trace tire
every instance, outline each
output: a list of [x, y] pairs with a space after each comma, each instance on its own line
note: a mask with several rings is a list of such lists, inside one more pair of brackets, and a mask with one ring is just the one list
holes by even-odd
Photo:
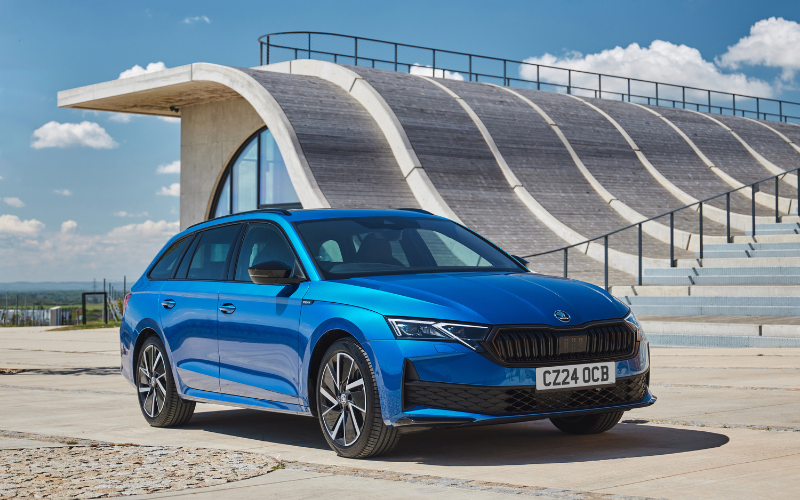
[[608, 412], [602, 413], [571, 417], [551, 418], [551, 422], [560, 430], [566, 433], [579, 435], [596, 434], [608, 431], [616, 425], [622, 418], [624, 412]]
[[[377, 385], [371, 364], [362, 347], [352, 337], [336, 341], [326, 352], [320, 366], [316, 383], [317, 413], [323, 434], [330, 447], [340, 456], [350, 458], [367, 458], [384, 454], [392, 450], [398, 443], [399, 435], [397, 429], [387, 427], [383, 422]], [[337, 372], [340, 376], [337, 385]]]
[[136, 362], [136, 383], [139, 406], [146, 421], [153, 427], [171, 427], [183, 425], [189, 422], [195, 409], [196, 403], [192, 401], [184, 401], [179, 398], [166, 350], [158, 336], [153, 335], [144, 342], [139, 351]]

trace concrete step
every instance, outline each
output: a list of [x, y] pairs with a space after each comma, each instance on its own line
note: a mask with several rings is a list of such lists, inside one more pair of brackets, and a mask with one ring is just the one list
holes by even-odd
[[649, 268], [644, 269], [643, 278], [655, 277], [704, 276], [800, 276], [800, 267], [796, 266], [771, 266], [726, 267], [701, 267], [697, 266], [679, 267]]
[[744, 287], [740, 286], [694, 286], [644, 285], [642, 286], [611, 286], [611, 293], [619, 298], [628, 296], [649, 297], [657, 296], [662, 297], [687, 296], [695, 297], [700, 296], [708, 297], [715, 296], [742, 297], [800, 297], [800, 285], [772, 285], [768, 286], [756, 285]]
[[[790, 249], [747, 250], [709, 250], [704, 248], [703, 259], [710, 259], [751, 258], [768, 258], [791, 257], [800, 257], [800, 248]], [[700, 256], [699, 252], [695, 252], [695, 255], [698, 259]]]
[[756, 236], [737, 235], [732, 237], [734, 243], [746, 243], [757, 242], [761, 243], [784, 242], [800, 242], [800, 235], [796, 234], [761, 234], [757, 232]]
[[800, 348], [800, 338], [774, 337], [765, 336], [713, 335], [671, 334], [656, 333], [648, 336], [652, 348], [734, 348]]
[[677, 267], [687, 267], [720, 268], [728, 267], [732, 268], [745, 267], [800, 267], [800, 257], [784, 257], [762, 258], [748, 258], [714, 258], [694, 259], [679, 259], [676, 261]]
[[761, 243], [739, 243], [705, 244], [703, 247], [705, 252], [716, 251], [732, 251], [755, 250], [800, 250], [800, 238], [796, 241], [787, 242]]
[[800, 325], [792, 324], [771, 324], [766, 321], [774, 318], [728, 317], [728, 322], [707, 322], [703, 316], [688, 316], [680, 318], [671, 319], [663, 318], [655, 320], [639, 318], [643, 329], [648, 336], [655, 334], [713, 335], [736, 336], [755, 336], [800, 338]]
[[624, 303], [628, 304], [637, 315], [721, 316], [767, 316], [800, 317], [800, 300], [796, 297], [742, 297], [720, 296], [626, 296], [621, 298]]
[[800, 276], [796, 275], [711, 275], [709, 276], [666, 276], [644, 277], [643, 282], [648, 285], [667, 285], [671, 286], [682, 285], [717, 286], [715, 285], [730, 286], [738, 285], [742, 286], [765, 285], [800, 285]]

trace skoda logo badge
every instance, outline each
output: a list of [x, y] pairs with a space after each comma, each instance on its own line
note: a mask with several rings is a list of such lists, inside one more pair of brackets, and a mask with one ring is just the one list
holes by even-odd
[[561, 310], [556, 310], [554, 314], [556, 318], [562, 322], [569, 322], [570, 320], [570, 316], [565, 312]]

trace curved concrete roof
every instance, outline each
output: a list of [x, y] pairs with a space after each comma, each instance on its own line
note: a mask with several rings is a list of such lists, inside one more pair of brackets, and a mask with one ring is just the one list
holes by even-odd
[[[302, 205], [308, 208], [372, 208], [417, 207], [461, 221], [516, 254], [524, 255], [554, 249], [595, 236], [787, 169], [800, 157], [800, 126], [671, 109], [427, 77], [318, 61], [305, 60], [249, 69], [200, 63], [59, 93], [59, 106], [109, 111], [176, 116], [175, 108], [242, 96], [273, 132]], [[610, 237], [610, 265], [630, 276], [637, 274], [637, 233], [634, 229]], [[669, 233], [667, 220], [646, 223], [643, 247], [646, 267], [667, 265]], [[570, 275], [601, 283], [597, 261], [603, 258], [602, 242], [576, 248], [570, 255]], [[697, 213], [687, 211], [676, 216], [676, 257], [685, 255], [681, 249], [696, 250]], [[724, 198], [706, 205], [706, 244], [725, 232]], [[732, 195], [732, 228], [749, 230], [750, 192]], [[780, 191], [781, 211], [796, 210], [796, 177], [789, 176]], [[761, 221], [774, 218], [773, 185], [756, 194]], [[534, 269], [560, 275], [563, 256], [557, 254], [535, 260]]]

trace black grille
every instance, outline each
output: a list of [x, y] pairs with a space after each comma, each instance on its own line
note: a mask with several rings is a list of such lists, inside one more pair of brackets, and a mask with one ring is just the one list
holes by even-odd
[[642, 401], [646, 394], [649, 372], [637, 376], [619, 379], [613, 387], [581, 389], [573, 391], [537, 391], [531, 387], [489, 388], [485, 387], [453, 384], [441, 384], [422, 382], [406, 382], [404, 392], [404, 409], [421, 406], [439, 409], [498, 416], [521, 414], [553, 412], [581, 409], [588, 409]]
[[636, 346], [636, 331], [624, 322], [591, 325], [580, 329], [559, 329], [544, 327], [524, 327], [500, 328], [488, 343], [491, 350], [502, 362], [510, 364], [520, 364], [546, 362], [594, 360], [629, 357], [634, 354]]

